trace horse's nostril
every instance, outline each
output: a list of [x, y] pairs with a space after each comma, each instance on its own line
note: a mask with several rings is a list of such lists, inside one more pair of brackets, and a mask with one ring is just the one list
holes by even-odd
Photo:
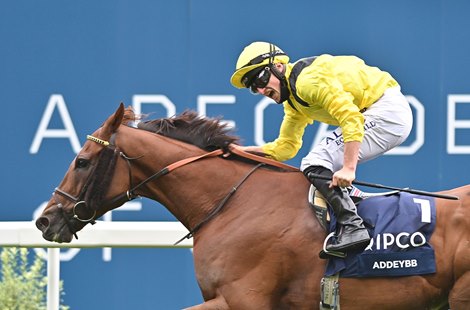
[[36, 221], [36, 225], [39, 230], [43, 231], [47, 228], [48, 228], [49, 225], [49, 221], [46, 216], [45, 218], [44, 216], [39, 218]]

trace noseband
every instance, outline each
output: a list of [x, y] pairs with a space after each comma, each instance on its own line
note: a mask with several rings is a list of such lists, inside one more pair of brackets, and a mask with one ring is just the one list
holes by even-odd
[[[95, 224], [95, 222], [96, 210], [92, 210], [94, 211], [92, 216], [89, 217], [91, 218], [85, 219], [81, 219], [77, 213], [76, 209], [77, 207], [78, 206], [83, 204], [86, 209], [87, 205], [85, 201], [73, 196], [62, 190], [58, 188], [55, 188], [55, 192], [67, 198], [73, 202], [75, 202], [75, 204], [72, 210], [73, 216], [73, 218], [81, 222]], [[60, 209], [62, 208], [62, 204], [58, 202], [58, 208]]]
[[[72, 209], [72, 214], [73, 214], [72, 218], [80, 222], [85, 223], [91, 223], [93, 226], [95, 223], [96, 210], [93, 210], [93, 214], [89, 218], [85, 219], [80, 218], [77, 211], [77, 206], [83, 205], [83, 208], [88, 209], [85, 201], [80, 198], [83, 197], [93, 173], [92, 173], [80, 193], [79, 197], [77, 197], [74, 196], [64, 191], [59, 188], [55, 188], [54, 193], [60, 194], [62, 196], [75, 203]], [[76, 232], [78, 231], [74, 227], [70, 219], [66, 215], [62, 203], [57, 203], [57, 207], [69, 230], [73, 234], [76, 239], [78, 239]]]

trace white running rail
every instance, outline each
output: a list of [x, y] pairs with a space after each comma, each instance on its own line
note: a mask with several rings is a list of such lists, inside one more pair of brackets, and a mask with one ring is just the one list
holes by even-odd
[[[0, 222], [0, 247], [17, 247], [40, 248], [48, 248], [47, 273], [48, 280], [47, 293], [47, 310], [59, 310], [60, 255], [60, 248], [99, 248], [103, 247], [142, 248], [174, 247], [174, 243], [187, 234], [188, 230], [179, 222], [113, 222], [97, 221], [97, 225], [87, 225], [83, 230], [78, 233], [79, 240], [74, 239], [71, 243], [61, 244], [49, 242], [43, 239], [41, 233], [35, 226], [34, 222]], [[188, 248], [192, 247], [192, 239], [184, 239], [177, 247], [183, 247]]]

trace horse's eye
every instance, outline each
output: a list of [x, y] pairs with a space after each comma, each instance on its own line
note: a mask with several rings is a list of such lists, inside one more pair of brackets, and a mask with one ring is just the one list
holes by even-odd
[[89, 164], [89, 160], [82, 158], [77, 158], [76, 163], [76, 168], [86, 168]]

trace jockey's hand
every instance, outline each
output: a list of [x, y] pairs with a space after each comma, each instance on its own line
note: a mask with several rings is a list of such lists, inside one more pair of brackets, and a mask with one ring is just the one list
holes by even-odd
[[344, 188], [352, 185], [352, 183], [355, 179], [355, 171], [350, 169], [347, 169], [343, 167], [343, 168], [333, 174], [332, 181], [330, 184], [330, 188], [336, 186]]

